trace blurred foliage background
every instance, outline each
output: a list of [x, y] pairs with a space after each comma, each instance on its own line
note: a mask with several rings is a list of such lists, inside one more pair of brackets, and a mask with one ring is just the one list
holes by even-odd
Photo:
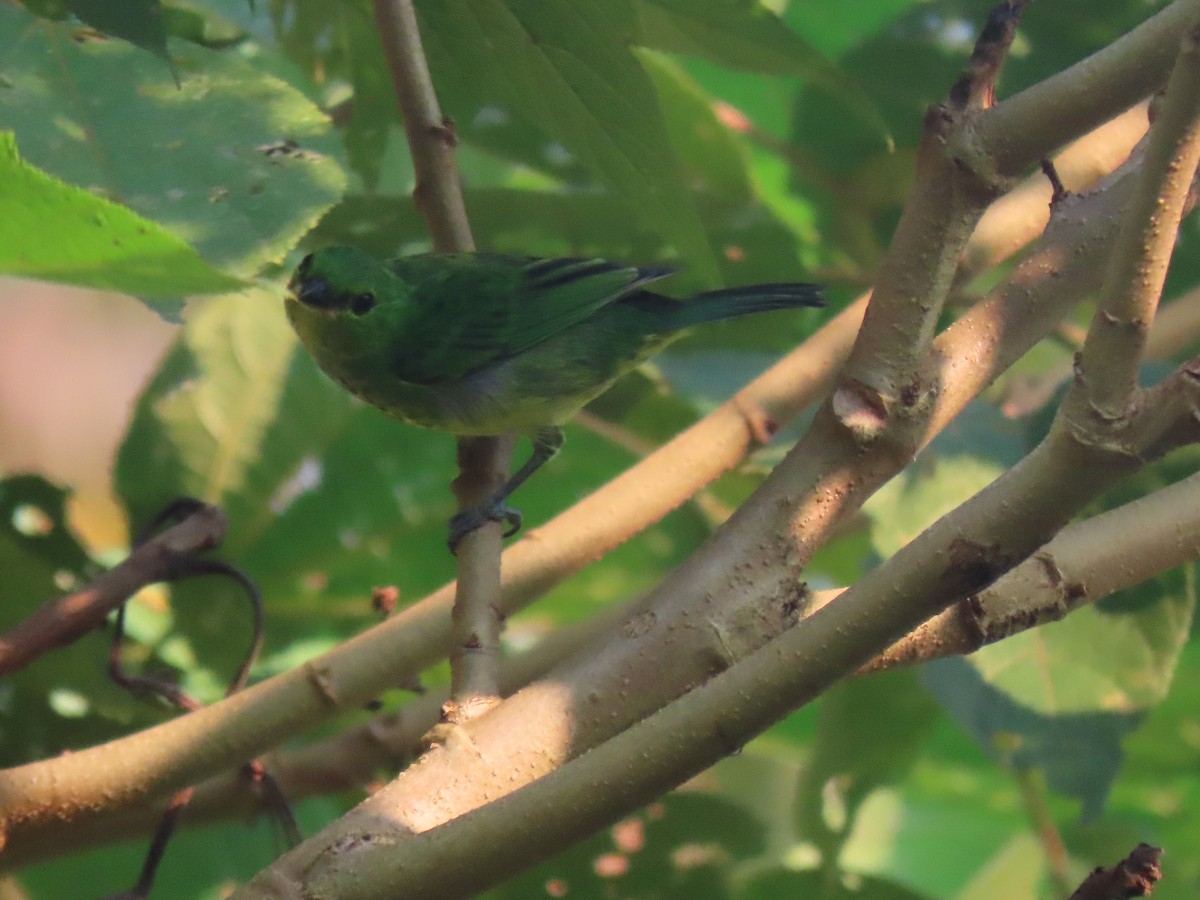
[[[0, 153], [0, 181], [42, 213], [0, 218], [0, 271], [77, 287], [6, 278], [0, 288], [0, 626], [123, 555], [128, 533], [174, 495], [191, 494], [223, 507], [232, 527], [220, 553], [254, 577], [267, 600], [267, 644], [256, 678], [294, 666], [372, 624], [371, 588], [395, 584], [406, 603], [453, 577], [453, 559], [442, 550], [455, 460], [450, 437], [395, 424], [345, 397], [300, 353], [281, 313], [282, 280], [308, 247], [350, 241], [385, 256], [428, 248], [425, 226], [411, 203], [412, 170], [368, 3], [358, 0], [206, 0], [0, 2], [0, 128], [15, 138]], [[945, 96], [990, 8], [985, 0], [819, 4], [793, 0], [418, 0], [435, 86], [461, 141], [457, 155], [479, 247], [536, 255], [588, 255], [678, 265], [673, 292], [733, 283], [811, 278], [828, 284], [830, 310], [764, 316], [701, 330], [599, 399], [568, 432], [568, 449], [518, 497], [530, 525], [543, 521], [709, 410], [870, 283], [909, 188], [923, 109]], [[843, 684], [661, 803], [491, 893], [497, 897], [1058, 897], [1047, 859], [1047, 825], [1061, 833], [1069, 882], [1145, 840], [1169, 849], [1159, 898], [1195, 897], [1200, 886], [1198, 650], [1191, 636], [1193, 572], [1178, 571], [965, 659]], [[815, 588], [847, 583], [1014, 462], [1044, 434], [1047, 415], [1002, 416], [1003, 381], [817, 555], [807, 575]], [[0, 762], [13, 765], [120, 735], [170, 713], [122, 694], [102, 678], [107, 638], [95, 633], [0, 682]], [[689, 554], [752, 489], [786, 444], [786, 434], [734, 474], [509, 622], [505, 640], [513, 649], [646, 589]], [[130, 606], [131, 659], [171, 673], [205, 700], [219, 697], [248, 640], [242, 601], [218, 584], [144, 591]], [[1002, 80], [1002, 96], [1021, 90], [1114, 40], [1160, 6], [1145, 0], [1063, 0], [1028, 11]], [[259, 869], [281, 848], [262, 821], [195, 828], [174, 839], [155, 896], [212, 898]], [[41, 864], [15, 877], [30, 898], [77, 896], [80, 883], [114, 891], [132, 882], [146, 847], [142, 840]], [[1196, 470], [1194, 452], [1173, 455], [1097, 507], [1111, 506]], [[1167, 293], [1175, 296], [1198, 281], [1200, 234], [1189, 219]], [[301, 802], [296, 813], [309, 834], [361, 794]], [[1074, 348], [1050, 340], [1019, 367], [1024, 378], [1062, 365]], [[177, 297], [228, 286], [238, 290], [181, 304]], [[382, 703], [395, 709], [411, 695], [398, 689]]]

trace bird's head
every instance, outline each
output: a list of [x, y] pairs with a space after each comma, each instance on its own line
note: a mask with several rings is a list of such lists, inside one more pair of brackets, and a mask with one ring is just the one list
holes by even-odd
[[288, 283], [287, 315], [301, 341], [321, 367], [343, 383], [358, 374], [385, 368], [406, 315], [411, 288], [387, 266], [362, 250], [347, 246], [334, 246], [315, 251], [304, 258]]
[[334, 315], [344, 314], [356, 317], [364, 317], [374, 310], [378, 304], [396, 293], [398, 279], [388, 268], [366, 252], [352, 246], [333, 246], [310, 253], [302, 260], [288, 283], [291, 298], [304, 306]]

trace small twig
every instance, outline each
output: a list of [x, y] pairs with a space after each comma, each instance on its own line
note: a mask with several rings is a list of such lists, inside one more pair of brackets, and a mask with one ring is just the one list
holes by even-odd
[[176, 579], [179, 560], [217, 546], [227, 530], [227, 521], [219, 509], [193, 501], [193, 505], [180, 523], [134, 548], [124, 561], [96, 578], [84, 589], [46, 603], [25, 619], [0, 636], [0, 676], [17, 671], [51, 649], [68, 644], [101, 625], [109, 614], [145, 585]]
[[[485, 712], [500, 701], [499, 681], [500, 639], [503, 619], [499, 604], [501, 592], [500, 571], [501, 536], [498, 527], [468, 534], [463, 540], [458, 567], [458, 586], [451, 616], [452, 642], [449, 657], [451, 672], [451, 695], [442, 709], [446, 723], [460, 724]], [[466, 509], [488, 497], [504, 483], [505, 472], [497, 467], [498, 458], [508, 459], [514, 440], [510, 436], [499, 440], [460, 439], [458, 456], [460, 475], [454, 483], [459, 509]], [[476, 553], [465, 552], [471, 545], [476, 547]]]
[[976, 42], [967, 68], [952, 87], [949, 93], [949, 102], [960, 109], [987, 109], [995, 105], [995, 86], [1013, 40], [1024, 8], [1029, 0], [1004, 0], [990, 11], [988, 18]]
[[1050, 182], [1052, 189], [1051, 206], [1061, 202], [1068, 196], [1068, 192], [1065, 187], [1057, 171], [1053, 162], [1048, 158], [1044, 158], [1041, 162], [1040, 166], [1043, 173]]
[[1069, 856], [1046, 800], [1046, 785], [1044, 776], [1026, 766], [1016, 765], [1011, 767], [1027, 813], [1038, 835], [1046, 860], [1056, 896], [1066, 898], [1072, 888], [1069, 878]]
[[1132, 850], [1126, 858], [1112, 867], [1094, 869], [1068, 900], [1127, 900], [1150, 895], [1162, 875], [1160, 860], [1163, 850], [1143, 843]]

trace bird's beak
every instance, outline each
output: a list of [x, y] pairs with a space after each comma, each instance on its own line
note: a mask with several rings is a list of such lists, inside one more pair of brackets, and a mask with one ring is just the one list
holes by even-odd
[[328, 282], [320, 276], [302, 277], [298, 274], [294, 274], [288, 284], [288, 288], [295, 300], [308, 306], [324, 308], [331, 306], [332, 292]]

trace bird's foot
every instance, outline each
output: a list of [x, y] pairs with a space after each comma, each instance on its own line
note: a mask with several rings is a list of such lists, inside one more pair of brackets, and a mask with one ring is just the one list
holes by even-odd
[[502, 497], [493, 497], [457, 513], [449, 521], [448, 547], [453, 554], [457, 554], [457, 546], [466, 535], [491, 521], [504, 522], [507, 527], [502, 537], [508, 538], [520, 530], [522, 521], [521, 512], [506, 505]]

